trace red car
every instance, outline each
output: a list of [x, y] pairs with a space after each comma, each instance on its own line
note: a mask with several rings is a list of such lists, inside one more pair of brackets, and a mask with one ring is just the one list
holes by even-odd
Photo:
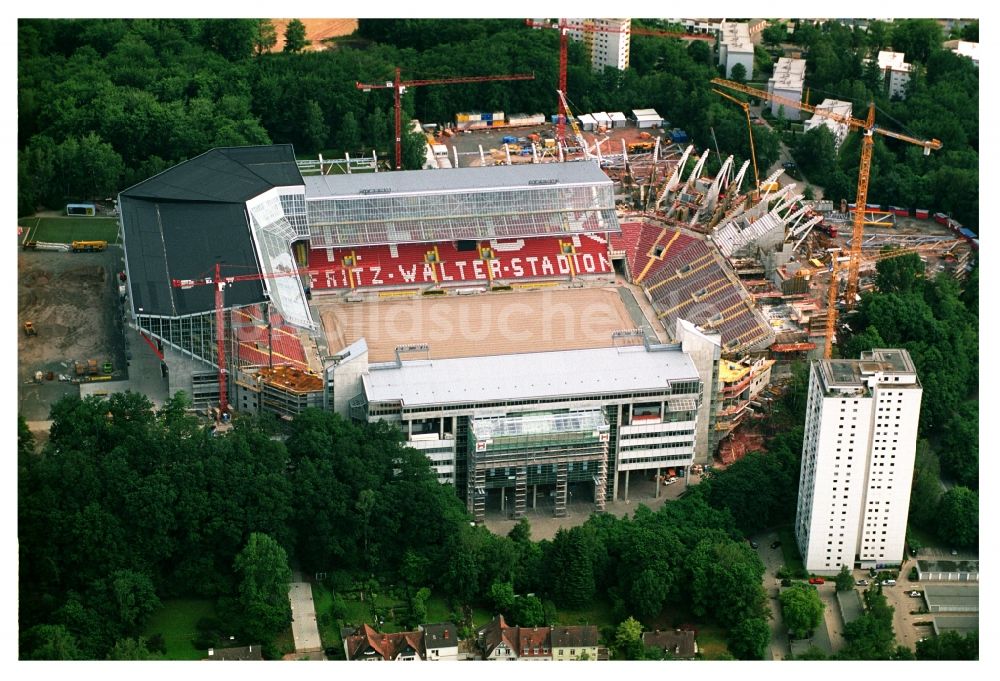
[[814, 577], [809, 579], [809, 584], [815, 584], [820, 585], [825, 583], [825, 582], [824, 578], [820, 577]]

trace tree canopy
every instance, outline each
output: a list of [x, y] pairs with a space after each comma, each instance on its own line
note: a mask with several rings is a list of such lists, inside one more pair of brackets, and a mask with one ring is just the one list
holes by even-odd
[[784, 623], [796, 638], [807, 638], [810, 634], [822, 621], [824, 606], [815, 587], [810, 585], [799, 582], [782, 591], [779, 598], [781, 603]]

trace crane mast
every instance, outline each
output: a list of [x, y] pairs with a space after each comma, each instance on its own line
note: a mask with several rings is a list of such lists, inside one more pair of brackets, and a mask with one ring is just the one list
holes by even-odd
[[401, 97], [407, 87], [413, 87], [429, 85], [470, 83], [482, 82], [503, 81], [534, 80], [534, 74], [525, 74], [457, 77], [438, 79], [426, 79], [405, 81], [401, 80], [401, 69], [396, 66], [394, 81], [388, 81], [383, 84], [367, 84], [356, 81], [355, 87], [366, 92], [375, 89], [393, 89], [394, 98], [395, 160], [395, 170], [402, 170], [402, 162], [401, 141], [402, 137], [401, 122]]
[[[903, 141], [922, 147], [925, 155], [942, 147], [942, 143], [937, 139], [925, 140], [887, 130], [875, 125], [875, 105], [870, 103], [865, 120], [842, 115], [802, 102], [721, 78], [713, 78], [712, 83], [732, 90], [825, 117], [862, 132], [861, 154], [852, 235], [845, 300], [846, 309], [853, 309], [858, 290], [861, 259], [861, 246], [864, 234], [865, 212], [870, 176], [870, 171], [874, 140], [874, 133]], [[828, 297], [826, 357], [830, 356], [832, 337], [836, 327], [836, 276]]]

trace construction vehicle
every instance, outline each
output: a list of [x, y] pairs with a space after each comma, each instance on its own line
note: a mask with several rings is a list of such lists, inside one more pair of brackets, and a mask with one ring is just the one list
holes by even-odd
[[364, 84], [356, 81], [356, 88], [368, 92], [373, 89], [392, 89], [394, 93], [395, 137], [395, 156], [396, 170], [402, 170], [401, 133], [401, 97], [407, 87], [443, 84], [455, 84], [479, 82], [498, 81], [533, 80], [535, 74], [518, 74], [507, 76], [491, 76], [461, 77], [431, 80], [427, 79], [421, 80], [401, 81], [401, 70], [398, 66], [395, 70], [395, 77], [393, 81], [387, 81], [383, 84]]
[[651, 141], [642, 141], [638, 142], [632, 142], [627, 145], [627, 149], [629, 153], [642, 152], [651, 152], [655, 146], [655, 142]]
[[[784, 97], [728, 80], [715, 78], [712, 83], [756, 97], [825, 117], [846, 125], [851, 129], [862, 131], [861, 157], [855, 206], [845, 302], [847, 309], [853, 309], [857, 293], [861, 260], [861, 246], [864, 234], [865, 215], [871, 163], [875, 133], [922, 147], [926, 156], [943, 146], [938, 139], [923, 140], [875, 126], [875, 105], [871, 102], [865, 121], [818, 108], [796, 100]], [[827, 319], [825, 358], [830, 356], [830, 344], [836, 328], [836, 306], [830, 304]]]
[[91, 241], [71, 241], [71, 250], [74, 252], [87, 252], [104, 251], [107, 247], [107, 241], [103, 240], [95, 240]]
[[23, 327], [25, 332], [27, 336], [36, 336], [37, 332], [34, 326], [32, 321], [25, 321]]

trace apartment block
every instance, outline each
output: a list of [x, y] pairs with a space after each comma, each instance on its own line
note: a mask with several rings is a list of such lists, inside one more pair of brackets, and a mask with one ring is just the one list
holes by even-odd
[[878, 349], [862, 354], [861, 360], [816, 360], [811, 366], [795, 533], [807, 570], [817, 574], [836, 574], [842, 565], [862, 567], [899, 566], [903, 555], [922, 390], [912, 361], [906, 349]]

